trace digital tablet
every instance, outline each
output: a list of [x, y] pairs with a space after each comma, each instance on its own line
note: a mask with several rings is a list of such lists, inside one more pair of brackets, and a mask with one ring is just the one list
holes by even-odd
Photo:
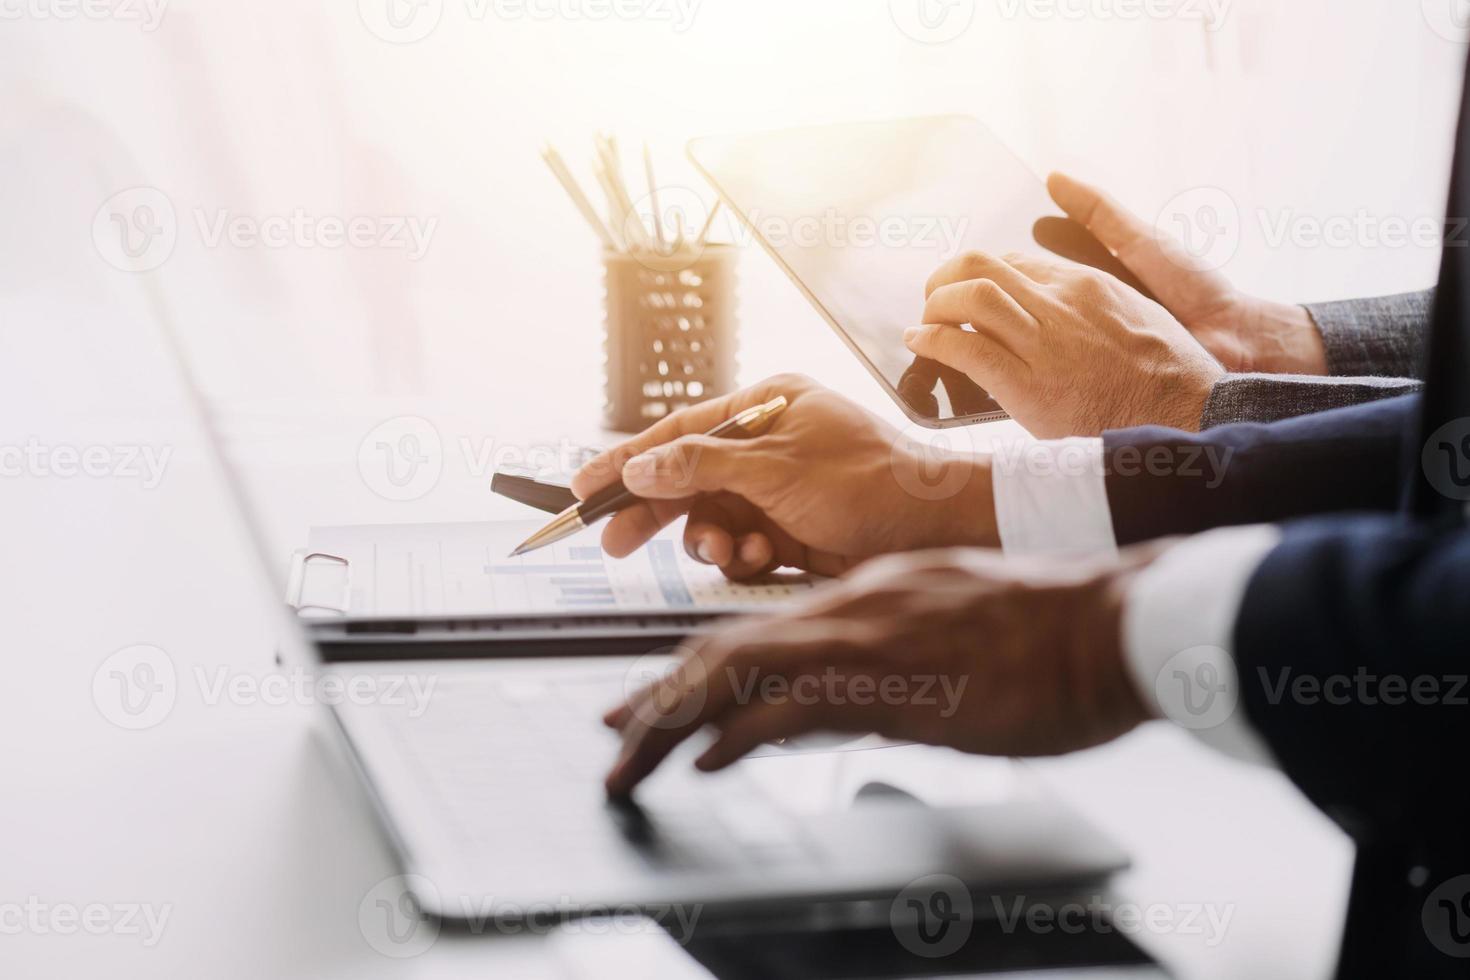
[[961, 115], [835, 125], [731, 137], [701, 138], [688, 144], [690, 158], [749, 232], [764, 246], [910, 419], [934, 428], [1007, 418], [1001, 406], [963, 374], [910, 354], [903, 341], [904, 329], [921, 324], [927, 279], [946, 261], [965, 251], [1038, 251], [1033, 231], [1038, 222], [1058, 214], [1042, 180], [977, 120]]

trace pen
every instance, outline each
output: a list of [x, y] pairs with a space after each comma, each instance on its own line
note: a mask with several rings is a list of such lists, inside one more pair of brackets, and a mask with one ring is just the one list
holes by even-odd
[[[620, 480], [611, 486], [564, 511], [514, 550], [511, 557], [517, 557], [560, 541], [577, 533], [604, 518], [639, 503], [642, 499], [631, 493]], [[788, 407], [788, 400], [783, 396], [763, 404], [744, 410], [706, 433], [711, 438], [739, 439], [750, 438], [763, 434]]]

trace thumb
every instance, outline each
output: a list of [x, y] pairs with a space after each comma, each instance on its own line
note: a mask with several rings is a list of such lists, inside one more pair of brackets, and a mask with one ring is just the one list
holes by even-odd
[[692, 434], [653, 448], [629, 461], [622, 471], [623, 482], [632, 493], [647, 499], [681, 499], [709, 493], [726, 492], [744, 495], [772, 464], [759, 450], [759, 440], [725, 440]]
[[1138, 217], [1125, 209], [1100, 189], [1062, 173], [1053, 173], [1048, 177], [1047, 187], [1054, 201], [1074, 220], [1083, 225], [1116, 254], [1126, 249], [1135, 248], [1141, 239], [1152, 239], [1155, 231]]
[[1006, 349], [983, 335], [952, 325], [928, 324], [907, 330], [904, 335], [905, 344], [911, 352], [964, 373], [983, 388], [989, 388], [997, 373], [1005, 371], [1014, 358]]
[[1084, 226], [1152, 291], [1161, 297], [1168, 297], [1182, 272], [1192, 271], [1198, 267], [1186, 251], [1172, 239], [1162, 235], [1151, 225], [1122, 206], [1109, 195], [1097, 188], [1064, 174], [1054, 172], [1046, 183], [1053, 199], [1071, 219]]

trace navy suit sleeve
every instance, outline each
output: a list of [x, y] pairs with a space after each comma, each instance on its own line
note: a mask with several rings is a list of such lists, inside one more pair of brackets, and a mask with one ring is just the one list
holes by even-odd
[[1420, 396], [1409, 396], [1268, 424], [1228, 425], [1197, 434], [1153, 427], [1110, 432], [1104, 435], [1107, 493], [1116, 539], [1124, 545], [1171, 535], [1190, 534], [1217, 527], [1280, 521], [1333, 512], [1393, 511], [1402, 503], [1403, 467], [1418, 424]]
[[1292, 524], [1249, 582], [1235, 626], [1234, 646], [1242, 706], [1289, 776], [1307, 796], [1355, 838], [1358, 851], [1338, 977], [1464, 977], [1470, 942], [1470, 792], [1464, 761], [1470, 726], [1470, 529], [1445, 530], [1395, 517], [1343, 517]]
[[1358, 516], [1300, 522], [1286, 526], [1283, 541], [1259, 567], [1248, 586], [1234, 632], [1243, 703], [1254, 726], [1266, 739], [1287, 772], [1322, 809], [1378, 827], [1422, 821], [1425, 805], [1444, 806], [1448, 771], [1463, 779], [1463, 758], [1470, 722], [1470, 530], [1442, 531], [1398, 517]]

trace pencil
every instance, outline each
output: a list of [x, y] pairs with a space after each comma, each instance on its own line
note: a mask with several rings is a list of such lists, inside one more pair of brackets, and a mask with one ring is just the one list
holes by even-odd
[[657, 243], [661, 250], [666, 242], [661, 213], [658, 191], [658, 186], [656, 182], [650, 146], [645, 142], [643, 148], [645, 172], [653, 214], [653, 218]]
[[555, 149], [549, 145], [543, 150], [542, 157], [573, 202], [577, 209], [602, 242], [605, 248], [618, 251], [622, 250], [616, 241], [612, 232], [598, 216], [595, 209]]

